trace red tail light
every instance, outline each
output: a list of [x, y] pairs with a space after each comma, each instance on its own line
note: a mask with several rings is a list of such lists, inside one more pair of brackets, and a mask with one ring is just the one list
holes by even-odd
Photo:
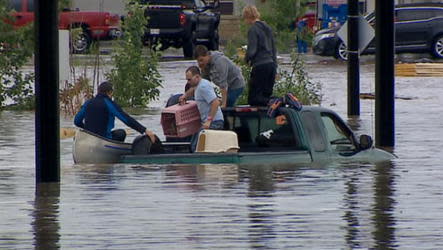
[[184, 26], [186, 23], [186, 15], [182, 13], [179, 15], [179, 21], [180, 25]]

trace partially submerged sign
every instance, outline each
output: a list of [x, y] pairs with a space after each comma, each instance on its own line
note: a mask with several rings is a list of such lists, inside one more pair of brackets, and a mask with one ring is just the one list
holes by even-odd
[[[375, 31], [374, 29], [363, 16], [359, 16], [358, 20], [359, 38], [359, 54], [363, 52], [372, 40], [374, 39], [375, 35]], [[338, 31], [337, 33], [338, 37], [342, 40], [344, 44], [348, 47], [347, 35], [348, 29], [348, 21], [346, 21]]]

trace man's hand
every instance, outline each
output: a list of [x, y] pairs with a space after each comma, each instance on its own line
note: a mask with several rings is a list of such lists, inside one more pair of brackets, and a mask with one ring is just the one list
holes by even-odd
[[145, 133], [148, 137], [149, 136], [150, 139], [152, 143], [155, 143], [156, 139], [155, 134], [151, 131], [147, 129], [146, 129]]
[[207, 120], [207, 121], [203, 123], [202, 128], [205, 129], [209, 129], [209, 128], [211, 124], [211, 120]]
[[228, 92], [228, 88], [220, 88], [221, 95], [222, 97], [220, 103], [221, 101], [221, 108], [226, 108], [227, 104]]
[[179, 105], [184, 105], [186, 102], [186, 98], [185, 94], [184, 94], [180, 96], [178, 100], [179, 100]]

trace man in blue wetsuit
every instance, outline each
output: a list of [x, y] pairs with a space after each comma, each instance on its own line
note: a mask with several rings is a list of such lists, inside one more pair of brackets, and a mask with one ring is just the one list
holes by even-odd
[[116, 117], [128, 126], [142, 134], [146, 134], [150, 139], [153, 144], [156, 140], [156, 137], [154, 133], [142, 125], [122, 110], [120, 106], [115, 103], [111, 98], [113, 93], [113, 88], [112, 83], [105, 81], [98, 86], [98, 92], [95, 97], [85, 102], [78, 113], [75, 115], [74, 124], [79, 127], [99, 135], [113, 140], [124, 141], [126, 137], [126, 133], [124, 129], [119, 129], [113, 130], [114, 126], [115, 118]]

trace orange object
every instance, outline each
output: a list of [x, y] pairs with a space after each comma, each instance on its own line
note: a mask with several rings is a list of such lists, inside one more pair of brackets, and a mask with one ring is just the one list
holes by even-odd
[[279, 125], [285, 125], [287, 122], [287, 120], [285, 116], [284, 115], [280, 115], [276, 117], [276, 124]]

